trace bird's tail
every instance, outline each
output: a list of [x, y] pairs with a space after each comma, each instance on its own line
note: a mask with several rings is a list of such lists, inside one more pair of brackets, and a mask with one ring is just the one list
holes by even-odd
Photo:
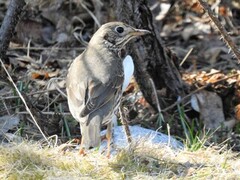
[[95, 117], [90, 120], [89, 123], [85, 122], [86, 123], [80, 123], [80, 127], [83, 140], [83, 144], [86, 149], [89, 149], [91, 147], [96, 147], [100, 145], [101, 139], [100, 135], [101, 125], [101, 120], [100, 122], [99, 118]]

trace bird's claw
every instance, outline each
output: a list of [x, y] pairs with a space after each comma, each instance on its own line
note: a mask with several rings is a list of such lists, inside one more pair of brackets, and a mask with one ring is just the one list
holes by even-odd
[[79, 155], [86, 156], [86, 154], [83, 148], [80, 148], [79, 153]]

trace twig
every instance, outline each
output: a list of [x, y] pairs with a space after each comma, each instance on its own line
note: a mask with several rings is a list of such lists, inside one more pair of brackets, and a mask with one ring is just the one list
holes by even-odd
[[156, 88], [154, 83], [152, 79], [153, 78], [149, 78], [149, 80], [151, 84], [153, 91], [155, 99], [157, 106], [158, 111], [160, 114], [161, 110], [161, 109], [157, 94]]
[[[58, 112], [60, 113], [54, 112], [48, 112], [44, 111], [46, 112], [41, 112], [41, 114], [46, 115], [52, 115], [61, 114], [63, 116], [69, 116], [72, 114], [69, 112]], [[17, 113], [20, 114], [25, 114], [23, 115], [28, 114], [30, 113], [26, 111], [21, 111]]]
[[9, 47], [9, 50], [29, 50], [27, 49], [32, 50], [83, 50], [86, 48], [84, 47]]
[[7, 70], [4, 64], [0, 58], [0, 60], [1, 64], [8, 77], [9, 81], [11, 82], [19, 96], [24, 104], [26, 108], [26, 109], [30, 115], [34, 122], [37, 127], [48, 144], [50, 145], [50, 144], [47, 138], [41, 129], [33, 115], [30, 110], [25, 100], [20, 92], [17, 87], [10, 75]]
[[164, 122], [164, 119], [161, 109], [158, 97], [155, 85], [152, 79], [153, 78], [149, 78], [150, 82], [151, 83], [154, 95], [157, 105], [158, 112], [159, 116], [158, 117], [158, 121], [157, 121], [159, 124], [159, 126], [162, 126], [162, 122]]
[[136, 118], [130, 121], [130, 124], [133, 124], [131, 125], [135, 124], [140, 123], [140, 124], [144, 122], [148, 123], [149, 124], [154, 121], [156, 121], [156, 120], [159, 116], [158, 112], [157, 114], [152, 115], [151, 117], [145, 120], [145, 118], [140, 118], [142, 119]]
[[170, 126], [167, 122], [167, 126], [168, 138], [168, 145], [170, 148], [171, 143], [170, 145], [171, 141], [171, 137], [170, 130]]
[[222, 35], [223, 39], [227, 45], [232, 51], [234, 55], [240, 64], [240, 52], [239, 50], [231, 38], [228, 34], [228, 32], [226, 30], [219, 21], [214, 14], [212, 10], [211, 10], [206, 2], [202, 0], [198, 0], [201, 5], [203, 8], [208, 14], [208, 15], [213, 22], [220, 33]]
[[58, 92], [64, 97], [67, 98], [67, 95], [64, 93], [56, 82], [56, 80], [62, 79], [64, 78], [51, 78], [48, 83], [47, 87], [49, 90], [49, 86], [50, 88], [51, 83], [55, 83], [55, 87]]
[[9, 116], [10, 114], [9, 109], [6, 104], [4, 100], [0, 97], [0, 101], [1, 99], [3, 106], [4, 104], [4, 107], [6, 110]]
[[119, 107], [119, 111], [122, 124], [123, 124], [124, 128], [127, 138], [128, 143], [130, 144], [132, 141], [132, 139], [130, 131], [128, 124], [128, 123], [125, 116], [124, 115], [124, 110], [121, 104]]
[[[49, 100], [48, 100], [48, 105], [42, 110], [42, 113], [43, 111], [49, 110], [50, 106], [53, 104], [57, 101], [57, 99], [60, 97], [60, 94], [57, 95], [50, 103]], [[48, 99], [50, 99], [48, 98]]]
[[165, 112], [171, 109], [185, 100], [189, 97], [190, 97], [194, 94], [212, 85], [228, 79], [239, 75], [240, 74], [235, 74], [228, 77], [224, 78], [223, 78], [219, 80], [212, 83], [209, 83], [193, 91], [179, 100], [174, 103], [161, 111], [161, 112]]
[[[28, 96], [31, 96], [39, 94], [41, 94], [49, 92], [58, 91], [59, 89], [51, 89], [47, 90], [43, 90], [30, 93], [24, 95]], [[2, 96], [1, 98], [2, 100], [13, 99], [19, 98], [19, 96], [12, 96], [4, 97]], [[63, 88], [59, 88], [61, 89], [65, 89]], [[12, 92], [8, 93], [9, 94]]]
[[191, 53], [193, 49], [192, 47], [185, 56], [182, 61], [179, 65], [180, 66], [184, 65], [183, 64], [187, 59]]
[[96, 17], [87, 7], [82, 0], [80, 2], [80, 3], [82, 7], [86, 10], [93, 19], [97, 25], [98, 27], [98, 29], [101, 25]]

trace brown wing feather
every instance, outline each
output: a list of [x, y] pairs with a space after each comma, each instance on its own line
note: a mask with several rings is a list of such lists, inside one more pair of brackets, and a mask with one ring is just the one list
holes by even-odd
[[[90, 81], [87, 91], [85, 93], [85, 105], [80, 114], [81, 117], [83, 117], [95, 111], [107, 103], [111, 100], [116, 98], [116, 94], [117, 95], [119, 90], [121, 90], [122, 83], [123, 81], [123, 77], [121, 76], [116, 76], [107, 84], [102, 84], [102, 83], [98, 81], [99, 82], [94, 81]], [[111, 105], [114, 106], [114, 104]]]

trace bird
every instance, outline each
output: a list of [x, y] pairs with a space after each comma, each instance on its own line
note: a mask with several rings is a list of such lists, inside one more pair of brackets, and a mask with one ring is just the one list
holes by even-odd
[[100, 132], [103, 125], [107, 125], [106, 137], [107, 141], [107, 157], [110, 157], [110, 147], [112, 135], [112, 119], [118, 108], [123, 91], [124, 73], [122, 51], [127, 43], [133, 38], [151, 33], [150, 31], [143, 29], [137, 29], [123, 22], [108, 22], [110, 23], [103, 24], [93, 35], [84, 51], [74, 59], [68, 70], [66, 81], [66, 90], [69, 109], [72, 115], [80, 124], [81, 138], [81, 142], [79, 152], [80, 154], [85, 155], [85, 150], [91, 148], [100, 146], [101, 140]]

